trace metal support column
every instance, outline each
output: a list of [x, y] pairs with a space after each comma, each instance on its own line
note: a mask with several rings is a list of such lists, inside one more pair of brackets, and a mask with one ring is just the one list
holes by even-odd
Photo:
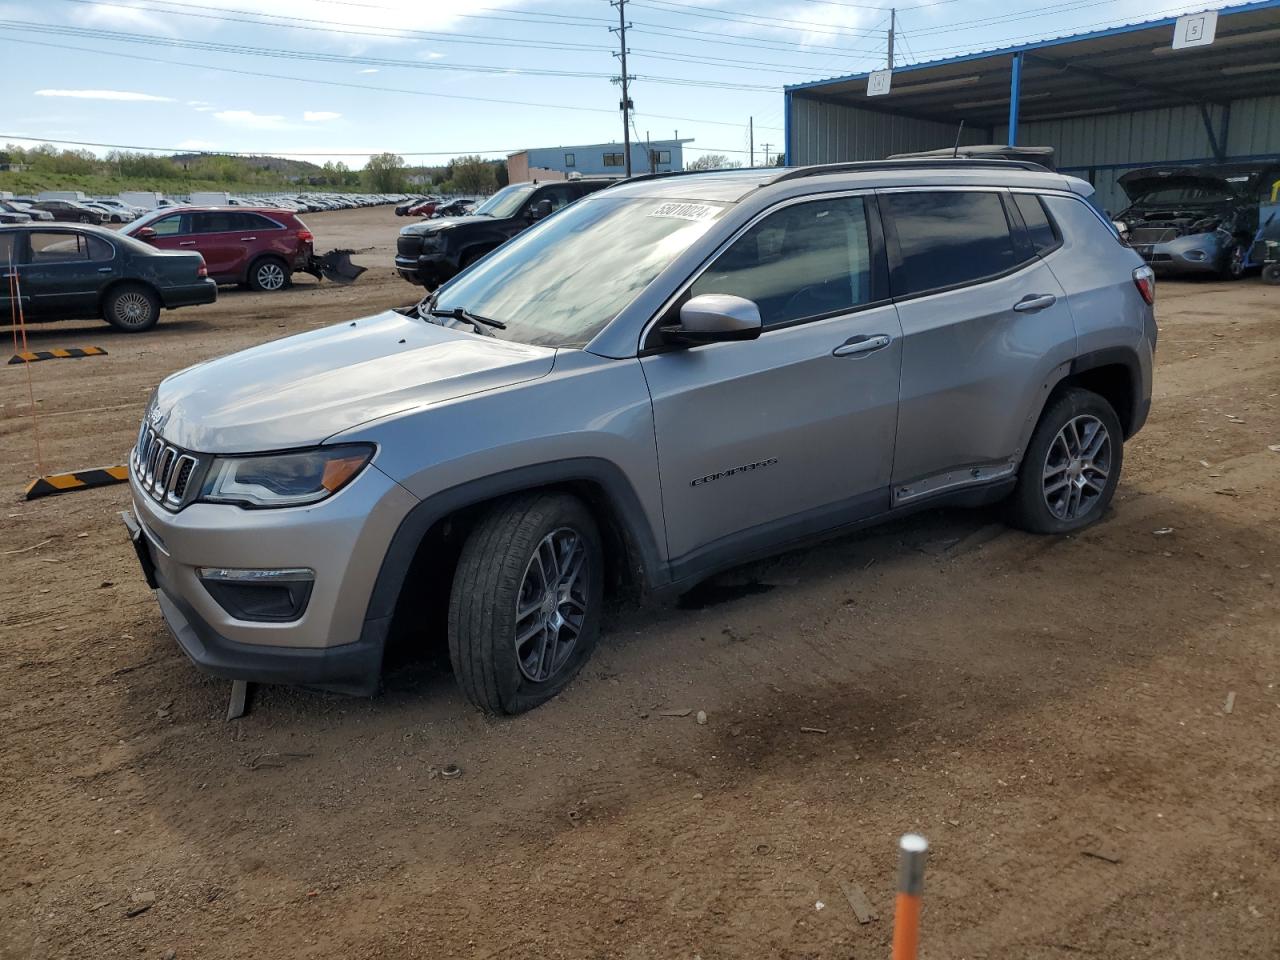
[[1008, 146], [1017, 146], [1021, 76], [1023, 53], [1014, 53], [1012, 57], [1009, 113], [1008, 126]]

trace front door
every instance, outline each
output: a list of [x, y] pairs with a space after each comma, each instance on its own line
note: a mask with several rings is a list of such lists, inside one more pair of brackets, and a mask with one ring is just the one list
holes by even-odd
[[880, 199], [892, 272], [893, 290], [903, 328], [902, 384], [893, 483], [895, 505], [909, 503], [947, 490], [1012, 477], [1022, 455], [1021, 447], [1045, 398], [1043, 387], [1056, 367], [1075, 356], [1076, 329], [1065, 291], [1039, 254], [1049, 248], [1035, 243], [1007, 190], [964, 189], [885, 192]]
[[858, 195], [783, 204], [748, 228], [699, 275], [682, 299], [708, 293], [730, 293], [756, 302], [765, 327], [758, 340], [712, 344], [655, 353], [641, 359], [652, 397], [669, 552], [675, 578], [887, 509], [898, 395], [901, 348], [897, 315], [886, 294], [887, 282], [873, 201]]
[[95, 253], [100, 259], [103, 248], [110, 250], [110, 246], [99, 238], [71, 230], [58, 231], [33, 229], [28, 232], [28, 250], [26, 260], [18, 269], [25, 305], [34, 317], [86, 317], [96, 314], [101, 283], [98, 268], [107, 264], [95, 262]]

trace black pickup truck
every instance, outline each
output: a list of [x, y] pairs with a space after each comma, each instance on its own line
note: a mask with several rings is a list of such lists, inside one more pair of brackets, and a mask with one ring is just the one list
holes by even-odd
[[433, 290], [489, 252], [546, 216], [586, 195], [618, 182], [605, 178], [567, 181], [518, 183], [503, 188], [466, 216], [441, 218], [414, 223], [401, 229], [397, 240], [396, 268], [401, 278]]

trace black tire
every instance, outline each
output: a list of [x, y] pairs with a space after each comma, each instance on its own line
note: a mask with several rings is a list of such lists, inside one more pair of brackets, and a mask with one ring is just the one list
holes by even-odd
[[[563, 691], [589, 658], [598, 639], [603, 598], [603, 546], [591, 512], [577, 498], [565, 494], [541, 493], [515, 497], [496, 505], [469, 534], [456, 567], [449, 604], [448, 635], [450, 658], [456, 678], [465, 696], [482, 711], [492, 714], [517, 714], [535, 708]], [[526, 632], [548, 622], [548, 604], [538, 602], [541, 561], [537, 555], [549, 538], [562, 537], [565, 530], [574, 533], [585, 552], [580, 566], [587, 579], [574, 603], [585, 608], [570, 646], [562, 627], [552, 634], [563, 646], [550, 645], [552, 660], [546, 677], [536, 681], [529, 676], [542, 668], [541, 656], [531, 648], [540, 646], [548, 628], [517, 647], [517, 625]], [[532, 605], [524, 620], [517, 617], [517, 604]], [[556, 618], [569, 606], [555, 606], [549, 613]], [[557, 654], [565, 658], [555, 665]], [[518, 650], [530, 650], [525, 657]]]
[[252, 262], [248, 273], [247, 284], [250, 289], [259, 292], [277, 292], [292, 285], [291, 271], [287, 263], [282, 258], [271, 256], [263, 256]]
[[1246, 247], [1241, 243], [1235, 242], [1224, 251], [1222, 265], [1219, 271], [1219, 278], [1225, 280], [1239, 280], [1244, 276], [1247, 253]]
[[[1012, 525], [1033, 533], [1064, 534], [1079, 530], [1095, 522], [1104, 515], [1117, 487], [1123, 463], [1123, 430], [1116, 412], [1103, 397], [1088, 390], [1070, 386], [1053, 396], [1040, 418], [1020, 467], [1016, 486], [1007, 503], [1008, 519]], [[1099, 484], [1099, 473], [1104, 461], [1103, 450], [1096, 456], [1091, 467], [1077, 468], [1084, 461], [1073, 457], [1069, 439], [1060, 440], [1058, 436], [1072, 424], [1086, 432], [1085, 453], [1096, 440], [1098, 433], [1086, 434], [1091, 421], [1106, 431], [1105, 480]], [[1078, 507], [1073, 515], [1069, 505], [1073, 486], [1080, 490]], [[1050, 475], [1049, 470], [1065, 463], [1060, 473]], [[1063, 481], [1067, 487], [1047, 492]]]
[[1280, 263], [1271, 263], [1263, 267], [1261, 274], [1261, 278], [1264, 283], [1271, 285], [1280, 285]]
[[125, 283], [112, 288], [103, 301], [103, 317], [112, 326], [122, 331], [132, 333], [144, 332], [154, 327], [158, 321], [161, 309], [161, 299], [151, 287], [135, 283]]

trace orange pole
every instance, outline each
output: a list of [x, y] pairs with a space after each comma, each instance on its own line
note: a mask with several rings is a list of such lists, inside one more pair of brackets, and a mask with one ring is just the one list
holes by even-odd
[[919, 929], [924, 872], [928, 848], [927, 841], [921, 835], [907, 834], [902, 837], [899, 844], [900, 851], [898, 889], [896, 897], [893, 948], [892, 960], [916, 960], [919, 942]]

